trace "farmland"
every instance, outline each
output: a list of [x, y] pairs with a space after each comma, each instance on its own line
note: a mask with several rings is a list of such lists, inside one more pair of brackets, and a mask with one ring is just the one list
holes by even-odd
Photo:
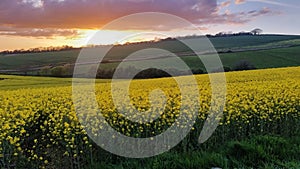
[[[215, 37], [209, 39], [219, 53], [219, 54], [224, 66], [233, 68], [235, 64], [241, 60], [246, 60], [252, 63], [258, 69], [283, 67], [292, 66], [299, 66], [300, 38], [299, 36], [285, 35], [263, 35], [259, 36], [245, 36], [223, 37]], [[33, 53], [0, 55], [0, 72], [10, 72], [14, 74], [23, 74], [27, 72], [26, 74], [37, 75], [40, 70], [48, 68], [50, 69], [57, 66], [72, 65], [75, 63], [81, 49], [74, 49], [69, 51]], [[177, 41], [163, 41], [155, 43], [147, 43], [133, 44], [125, 46], [116, 46], [104, 59], [105, 63], [101, 65], [105, 68], [115, 68], [124, 57], [123, 53], [128, 53], [147, 48], [160, 48], [168, 50], [171, 52], [176, 54], [192, 68], [199, 68], [205, 70], [201, 61], [194, 55], [191, 52], [188, 48]], [[139, 61], [133, 61], [132, 64], [138, 64]], [[187, 41], [194, 42], [193, 38]], [[160, 60], [165, 58], [156, 58]], [[142, 55], [140, 59], [144, 58]]]
[[[163, 168], [171, 167], [176, 168], [209, 168], [213, 167], [230, 168], [299, 168], [300, 138], [300, 67], [269, 69], [226, 73], [227, 85], [226, 105], [223, 116], [217, 129], [209, 140], [203, 144], [199, 144], [197, 140], [207, 115], [210, 103], [211, 93], [208, 75], [196, 75], [200, 95], [199, 99], [200, 105], [199, 109], [195, 109], [191, 106], [185, 108], [186, 116], [193, 112], [198, 112], [197, 120], [191, 131], [183, 141], [169, 152], [147, 159], [127, 159], [110, 154], [99, 147], [90, 139], [78, 120], [72, 100], [72, 94], [71, 79], [36, 77], [27, 77], [4, 75], [0, 75], [0, 125], [1, 129], [0, 140], [0, 155], [1, 167], [32, 168]], [[121, 133], [128, 136], [142, 137], [156, 135], [160, 133], [173, 124], [180, 106], [180, 93], [173, 78], [161, 78], [163, 79], [133, 80], [130, 87], [131, 99], [138, 109], [149, 109], [149, 102], [145, 98], [151, 90], [156, 89], [158, 85], [166, 94], [168, 101], [165, 110], [159, 120], [143, 125], [136, 123], [130, 123], [119, 114], [114, 105], [110, 95], [110, 82], [105, 80], [96, 80], [96, 88], [97, 101], [108, 123]], [[90, 127], [101, 126], [102, 122], [96, 120]], [[97, 114], [89, 114], [87, 118], [96, 119]], [[177, 78], [185, 79], [189, 77], [182, 76]], [[192, 101], [189, 105], [195, 105]], [[186, 86], [187, 90], [191, 86]], [[83, 106], [87, 106], [84, 101]]]

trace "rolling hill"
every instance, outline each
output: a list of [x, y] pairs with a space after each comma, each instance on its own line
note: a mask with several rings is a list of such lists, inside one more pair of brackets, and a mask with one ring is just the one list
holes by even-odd
[[[219, 53], [219, 55], [224, 66], [232, 67], [241, 60], [246, 60], [252, 63], [257, 68], [272, 68], [294, 66], [300, 66], [300, 57], [300, 36], [292, 35], [261, 35], [259, 36], [240, 36], [218, 37], [213, 37], [209, 38], [212, 44]], [[0, 73], [13, 74], [22, 74], [37, 75], [41, 69], [51, 69], [58, 66], [70, 65], [74, 65], [81, 49], [72, 49], [74, 50], [36, 53], [14, 54], [0, 55]], [[189, 48], [178, 41], [174, 40], [164, 40], [159, 42], [148, 42], [118, 46], [113, 47], [113, 50], [107, 54], [101, 67], [106, 68], [114, 68], [129, 54], [140, 49], [151, 48], [160, 48], [165, 49], [179, 56], [192, 68], [199, 68], [204, 69], [203, 65], [199, 59]], [[133, 65], [138, 64], [138, 62], [142, 62], [146, 59], [151, 59], [141, 55], [140, 60], [131, 61]], [[187, 40], [193, 43], [194, 39], [192, 38]], [[163, 59], [167, 59], [163, 57], [157, 57], [155, 59]]]

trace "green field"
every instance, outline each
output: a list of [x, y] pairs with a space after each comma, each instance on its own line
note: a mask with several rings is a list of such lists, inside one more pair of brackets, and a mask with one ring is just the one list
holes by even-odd
[[[278, 35], [263, 35], [259, 36], [245, 36], [223, 37], [210, 38], [210, 40], [218, 52], [233, 51], [229, 53], [220, 53], [220, 57], [224, 65], [224, 66], [233, 67], [239, 60], [246, 60], [251, 62], [256, 68], [271, 68], [291, 66], [299, 66], [300, 40], [300, 36], [296, 36], [288, 35], [284, 36]], [[35, 53], [3, 55], [0, 55], [0, 71], [15, 70], [20, 72], [28, 70], [29, 71], [35, 72], [44, 67], [53, 67], [63, 65], [74, 64], [79, 54], [80, 50], [78, 49], [68, 51]], [[112, 51], [106, 56], [104, 60], [116, 60], [116, 63], [111, 63], [101, 64], [105, 68], [113, 68], [117, 66], [119, 62], [117, 61], [126, 57], [126, 53], [130, 54], [131, 52], [147, 48], [160, 48], [167, 49], [175, 54], [179, 54], [186, 63], [190, 66], [204, 69], [200, 61], [196, 57], [187, 55], [181, 56], [180, 53], [189, 53], [190, 51], [187, 47], [176, 41], [163, 41], [156, 43], [148, 43], [134, 44], [126, 46], [120, 46], [114, 47]], [[188, 40], [193, 42], [193, 39]], [[135, 61], [133, 64], [137, 64]]]
[[[14, 90], [18, 89], [35, 88], [55, 87], [71, 86], [72, 84], [72, 78], [62, 78], [42, 77], [22, 76], [6, 75], [0, 75], [0, 90]], [[96, 83], [104, 83], [109, 82], [109, 80], [96, 79]]]
[[[273, 49], [256, 51], [249, 51], [233, 53], [220, 54], [220, 58], [224, 66], [233, 67], [235, 63], [236, 63], [241, 60], [246, 60], [251, 62], [255, 67], [259, 69], [270, 68], [275, 68], [293, 66], [299, 66], [300, 64], [300, 46], [296, 46], [298, 47], [293, 47], [277, 49]], [[198, 65], [194, 64], [195, 57], [190, 57], [188, 58], [182, 58], [188, 63], [190, 63], [191, 67], [195, 67]]]
[[[270, 49], [266, 50], [250, 51], [229, 53], [225, 53], [219, 54], [221, 60], [224, 66], [232, 68], [241, 60], [246, 60], [253, 64], [256, 68], [260, 69], [271, 68], [275, 68], [295, 66], [300, 66], [300, 45], [295, 47], [284, 48], [276, 49]], [[192, 68], [200, 68], [206, 70], [198, 56], [184, 56], [180, 58], [185, 62]], [[116, 67], [119, 63], [107, 63], [100, 65], [104, 68], [111, 68]], [[169, 62], [172, 59], [166, 58], [161, 59], [157, 59], [157, 63], [168, 63], [166, 66], [168, 66]], [[132, 66], [139, 64], [145, 61], [132, 61]]]

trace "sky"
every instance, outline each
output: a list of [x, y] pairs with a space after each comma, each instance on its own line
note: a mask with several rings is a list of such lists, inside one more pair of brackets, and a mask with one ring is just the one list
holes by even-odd
[[[184, 36], [193, 34], [188, 27], [184, 27], [180, 24], [159, 17], [148, 20], [141, 18], [136, 18], [130, 21], [112, 26], [104, 26], [119, 18], [137, 13], [146, 12], [157, 12], [175, 15], [188, 21], [194, 25], [200, 30], [202, 34], [215, 34], [219, 32], [231, 32], [250, 31], [255, 28], [260, 28], [267, 34], [295, 34], [300, 35], [300, 20], [298, 19], [300, 15], [300, 1], [296, 0], [0, 0], [0, 51], [6, 50], [25, 49], [40, 47], [57, 46], [68, 45], [77, 47], [86, 45], [88, 41], [96, 32], [100, 31], [104, 38], [98, 44], [114, 44], [121, 36], [133, 33], [138, 33], [150, 31], [156, 31], [162, 33], [167, 32], [174, 36]], [[138, 38], [128, 39], [129, 42], [148, 40], [156, 38], [149, 36], [145, 37], [141, 36]], [[163, 25], [154, 23], [159, 20], [163, 21]]]

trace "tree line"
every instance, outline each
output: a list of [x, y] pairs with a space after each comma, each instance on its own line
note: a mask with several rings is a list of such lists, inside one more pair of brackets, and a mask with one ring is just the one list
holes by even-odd
[[205, 35], [208, 37], [221, 37], [236, 36], [256, 36], [262, 34], [263, 30], [259, 28], [255, 28], [257, 29], [253, 29], [252, 31], [244, 31], [236, 33], [230, 32], [232, 31], [226, 32], [220, 32], [214, 35], [209, 35], [211, 34]]
[[4, 55], [7, 54], [15, 54], [32, 53], [36, 53], [49, 52], [62, 51], [66, 51], [71, 50], [78, 49], [80, 48], [71, 47], [73, 46], [64, 45], [63, 46], [53, 47], [54, 46], [47, 47], [43, 47], [31, 48], [26, 50], [24, 49], [8, 50], [7, 50], [0, 52], [0, 54]]
[[[146, 41], [129, 43], [129, 42], [122, 45], [120, 44], [115, 44], [115, 46], [125, 46], [137, 44], [146, 43], [154, 43], [166, 41], [172, 41], [178, 39], [188, 39], [193, 38], [206, 37], [210, 38], [215, 37], [219, 37], [238, 36], [244, 36], [246, 35], [251, 36], [260, 35], [263, 31], [262, 29], [258, 28], [256, 28], [251, 31], [247, 32], [240, 32], [236, 33], [228, 32], [220, 32], [214, 35], [208, 34], [204, 36], [195, 35], [191, 35], [180, 37], [174, 37], [176, 38], [171, 37], [160, 39], [155, 38], [155, 40]], [[54, 47], [52, 46], [48, 47], [44, 47], [32, 48], [27, 50], [23, 49], [13, 50], [7, 50], [0, 52], [0, 54], [4, 55], [9, 54], [13, 54], [32, 53], [51, 52], [60, 51], [65, 51], [78, 49], [79, 50], [83, 48], [83, 47], [76, 48], [72, 46], [64, 45], [62, 46]], [[84, 47], [93, 48], [102, 46], [104, 45], [89, 45], [87, 46]]]

